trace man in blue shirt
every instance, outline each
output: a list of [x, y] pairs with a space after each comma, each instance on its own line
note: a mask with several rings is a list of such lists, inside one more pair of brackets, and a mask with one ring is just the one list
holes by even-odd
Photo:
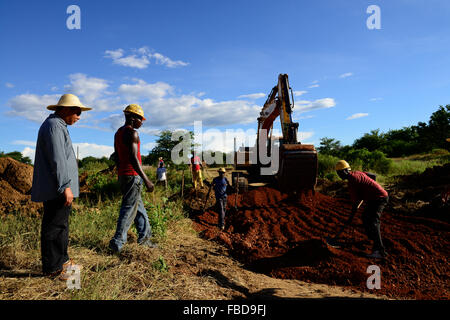
[[48, 106], [47, 109], [54, 111], [43, 123], [39, 130], [36, 147], [31, 198], [35, 202], [43, 202], [44, 211], [41, 229], [41, 249], [43, 274], [51, 276], [58, 276], [62, 280], [67, 280], [68, 276], [67, 269], [74, 264], [69, 258], [67, 250], [68, 248], [69, 216], [71, 212], [73, 199], [79, 196], [78, 166], [67, 125], [72, 125], [79, 120], [82, 111], [92, 110], [82, 105], [76, 95], [65, 94], [60, 99], [57, 105]]
[[160, 162], [159, 165], [159, 167], [157, 169], [157, 185], [162, 184], [166, 187], [164, 188], [167, 189], [167, 176], [166, 169], [164, 166], [164, 162]]
[[230, 185], [228, 180], [225, 176], [225, 172], [226, 172], [225, 168], [221, 168], [217, 171], [219, 172], [219, 176], [213, 179], [212, 183], [215, 193], [217, 210], [219, 215], [218, 220], [218, 227], [222, 230], [224, 230], [224, 222], [226, 211], [227, 199], [227, 195], [226, 191], [228, 186]]

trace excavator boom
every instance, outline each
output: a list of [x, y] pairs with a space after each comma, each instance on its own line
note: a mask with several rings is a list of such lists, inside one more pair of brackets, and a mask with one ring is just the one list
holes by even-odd
[[[318, 163], [317, 160], [317, 152], [313, 145], [302, 144], [298, 141], [297, 134], [299, 124], [292, 121], [292, 113], [294, 108], [292, 90], [289, 85], [288, 74], [280, 74], [278, 78], [278, 84], [273, 88], [266, 101], [261, 111], [258, 120], [258, 129], [256, 145], [254, 148], [248, 148], [238, 151], [238, 153], [245, 153], [246, 159], [251, 158], [256, 159], [256, 163], [247, 162], [243, 165], [238, 165], [236, 161], [236, 169], [246, 169], [250, 174], [249, 179], [255, 181], [262, 179], [261, 174], [261, 168], [270, 167], [271, 163], [265, 165], [260, 157], [261, 151], [259, 148], [267, 148], [266, 154], [271, 156], [273, 162], [274, 157], [278, 157], [278, 170], [272, 174], [276, 180], [280, 190], [287, 193], [291, 193], [306, 190], [314, 190], [317, 178]], [[277, 117], [280, 117], [282, 136], [279, 142], [279, 146], [278, 150], [272, 150], [272, 136], [273, 124]], [[291, 98], [289, 94], [291, 89]]]

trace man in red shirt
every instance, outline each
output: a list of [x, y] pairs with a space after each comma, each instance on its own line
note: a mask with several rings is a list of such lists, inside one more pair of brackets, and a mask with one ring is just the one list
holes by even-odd
[[200, 157], [197, 155], [195, 151], [192, 151], [191, 164], [191, 169], [193, 180], [195, 190], [199, 184], [203, 189], [203, 181], [201, 169], [202, 169], [202, 165]]
[[127, 233], [134, 221], [138, 234], [138, 243], [153, 248], [157, 247], [150, 240], [152, 235], [151, 228], [146, 210], [141, 197], [141, 191], [144, 183], [149, 192], [154, 191], [154, 185], [148, 178], [143, 169], [140, 151], [140, 141], [138, 133], [135, 129], [139, 129], [145, 120], [143, 110], [139, 105], [131, 104], [125, 108], [124, 112], [125, 116], [125, 124], [116, 132], [114, 142], [115, 151], [118, 169], [118, 177], [121, 190], [123, 196], [116, 231], [109, 244], [110, 249], [114, 252], [119, 252], [127, 240]]
[[362, 216], [363, 224], [369, 239], [373, 241], [373, 252], [367, 256], [373, 258], [383, 258], [387, 256], [381, 237], [380, 226], [380, 220], [382, 212], [388, 201], [388, 194], [375, 180], [375, 176], [369, 174], [364, 172], [356, 171], [352, 171], [348, 163], [344, 160], [340, 160], [336, 165], [336, 169], [338, 176], [342, 179], [348, 180], [348, 188], [352, 202], [353, 202], [351, 215], [346, 224], [350, 224], [358, 208], [361, 201], [366, 201], [366, 207]]

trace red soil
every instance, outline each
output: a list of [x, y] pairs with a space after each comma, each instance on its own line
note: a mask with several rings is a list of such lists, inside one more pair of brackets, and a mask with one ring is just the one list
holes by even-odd
[[366, 282], [370, 274], [366, 273], [368, 266], [375, 264], [381, 268], [381, 289], [375, 292], [398, 298], [431, 299], [449, 299], [450, 276], [448, 261], [450, 244], [449, 237], [450, 225], [445, 222], [432, 219], [392, 214], [388, 212], [383, 214], [381, 227], [383, 240], [389, 255], [386, 260], [376, 260], [365, 258], [365, 253], [370, 253], [371, 243], [364, 233], [360, 214], [362, 207], [354, 220], [355, 229], [349, 228], [343, 233], [344, 246], [340, 249], [333, 249], [326, 244], [324, 237], [333, 237], [342, 224], [350, 215], [351, 205], [348, 200], [329, 197], [317, 192], [297, 199], [289, 199], [277, 190], [263, 187], [250, 191], [244, 195], [232, 195], [228, 197], [228, 209], [226, 219], [226, 229], [221, 233], [216, 226], [218, 217], [213, 207], [193, 218], [196, 229], [206, 238], [217, 241], [228, 247], [232, 255], [244, 263], [251, 269], [279, 278], [294, 279], [312, 282], [346, 286], [365, 291], [375, 291], [367, 289]]

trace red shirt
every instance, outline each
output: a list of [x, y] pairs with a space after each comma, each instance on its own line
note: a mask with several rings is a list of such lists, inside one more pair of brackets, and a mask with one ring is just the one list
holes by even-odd
[[[125, 145], [123, 141], [123, 136], [126, 131], [130, 131], [130, 134], [133, 129], [127, 126], [122, 126], [124, 127], [119, 128], [115, 135], [114, 141], [115, 145], [115, 149], [117, 150], [119, 160], [118, 175], [121, 176], [137, 176], [138, 174], [134, 169], [131, 163], [130, 158], [130, 146]], [[138, 154], [137, 154], [139, 162], [142, 164], [141, 156], [140, 151], [140, 140], [138, 143]]]
[[199, 171], [200, 169], [200, 167], [201, 161], [199, 156], [196, 156], [191, 158], [191, 162], [193, 170], [194, 171]]
[[365, 200], [378, 200], [376, 199], [387, 197], [388, 193], [375, 181], [368, 176], [364, 172], [356, 171], [351, 171], [348, 179], [348, 187], [350, 195], [352, 201]]

